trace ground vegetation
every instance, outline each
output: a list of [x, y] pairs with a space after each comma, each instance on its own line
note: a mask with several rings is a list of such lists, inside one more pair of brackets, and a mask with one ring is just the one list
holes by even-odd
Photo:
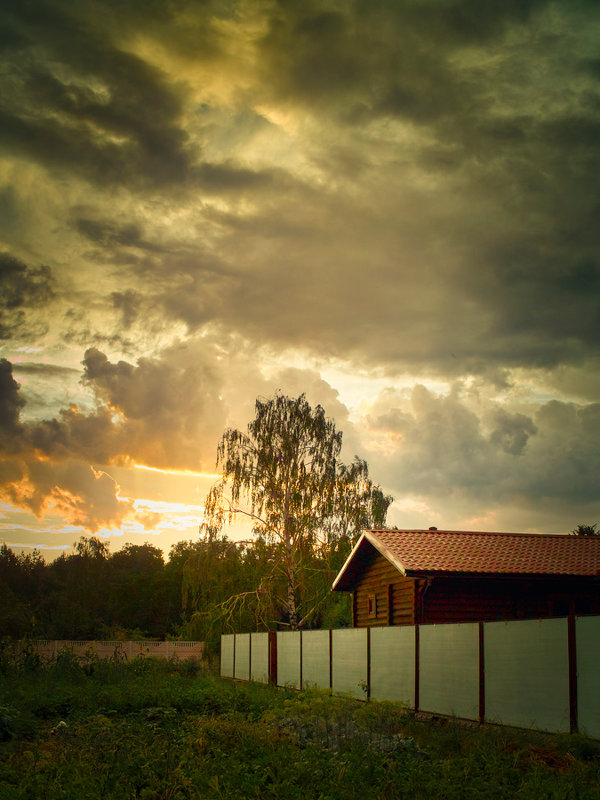
[[246, 800], [253, 797], [277, 800], [382, 800], [436, 797], [457, 800], [466, 798], [584, 800], [600, 797], [600, 745], [581, 736], [553, 736], [493, 727], [466, 726], [457, 720], [420, 720], [397, 704], [358, 701], [312, 690], [302, 691], [226, 681], [203, 672], [199, 662], [163, 662], [142, 657], [126, 663], [117, 658], [99, 663], [92, 655], [78, 659], [65, 651], [49, 664], [27, 650], [15, 661], [5, 648], [0, 655], [0, 796], [5, 800], [45, 797], [79, 800], [144, 798], [148, 800]]

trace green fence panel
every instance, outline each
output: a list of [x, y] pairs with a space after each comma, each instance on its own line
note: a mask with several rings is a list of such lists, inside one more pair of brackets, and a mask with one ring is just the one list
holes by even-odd
[[277, 632], [277, 683], [281, 686], [291, 686], [296, 688], [300, 688], [300, 632], [296, 631], [287, 631], [285, 632]]
[[221, 635], [221, 647], [220, 670], [220, 675], [223, 677], [233, 678], [234, 660], [234, 634]]
[[367, 671], [367, 628], [362, 628], [332, 630], [332, 688], [335, 693], [341, 693], [360, 698], [366, 699]]
[[600, 617], [580, 617], [576, 619], [576, 645], [578, 685], [578, 727], [580, 731], [591, 737], [600, 739]]
[[570, 731], [569, 696], [568, 627], [566, 618], [484, 623], [485, 679], [485, 715], [487, 720], [520, 727], [551, 731]]
[[370, 632], [371, 640], [370, 648], [371, 662], [371, 697], [376, 700], [383, 700], [400, 702], [411, 708], [414, 707], [415, 673], [415, 629], [411, 626], [396, 626], [392, 627], [373, 627]]
[[235, 653], [235, 678], [239, 680], [250, 680], [250, 633], [236, 634]]
[[320, 688], [329, 688], [330, 682], [329, 630], [315, 630], [313, 631], [306, 631], [302, 633], [302, 688], [313, 686]]
[[251, 633], [251, 680], [263, 683], [268, 683], [268, 656], [269, 650], [268, 637], [268, 633]]
[[419, 707], [423, 710], [466, 719], [478, 719], [479, 713], [479, 628], [478, 623], [459, 623], [457, 624], [421, 625], [419, 631], [419, 661], [420, 669], [419, 692]]

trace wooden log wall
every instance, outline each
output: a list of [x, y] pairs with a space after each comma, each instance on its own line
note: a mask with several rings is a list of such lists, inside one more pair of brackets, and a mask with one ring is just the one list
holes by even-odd
[[[411, 625], [415, 623], [415, 579], [405, 578], [380, 554], [374, 551], [368, 559], [362, 579], [353, 594], [353, 619], [355, 627], [361, 627], [381, 625]], [[369, 598], [375, 601], [375, 613], [372, 617], [369, 612]]]
[[569, 578], [523, 578], [519, 577], [489, 578], [456, 577], [452, 578], [436, 578], [424, 596], [424, 623], [447, 623], [477, 621], [511, 620], [565, 616], [570, 613], [598, 613], [600, 609], [600, 596], [597, 588], [590, 587], [586, 590], [586, 581], [574, 581]]

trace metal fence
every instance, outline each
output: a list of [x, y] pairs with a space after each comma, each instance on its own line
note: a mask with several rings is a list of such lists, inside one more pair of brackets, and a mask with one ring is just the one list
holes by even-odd
[[138, 640], [123, 641], [117, 640], [97, 641], [87, 640], [28, 640], [16, 644], [17, 649], [30, 648], [41, 656], [52, 658], [65, 649], [82, 656], [92, 654], [101, 659], [120, 658], [129, 660], [141, 656], [148, 656], [157, 658], [186, 660], [190, 658], [203, 659], [205, 643], [193, 641], [157, 641], [157, 642]]
[[315, 686], [358, 698], [397, 701], [417, 711], [547, 731], [579, 731], [600, 740], [600, 616], [573, 617], [551, 619], [267, 633], [233, 634], [221, 637], [221, 676], [301, 688]]

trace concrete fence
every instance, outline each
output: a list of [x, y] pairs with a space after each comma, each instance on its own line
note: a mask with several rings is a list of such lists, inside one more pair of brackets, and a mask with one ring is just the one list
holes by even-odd
[[204, 643], [193, 641], [161, 641], [155, 642], [138, 640], [124, 641], [115, 640], [111, 641], [71, 640], [30, 640], [15, 644], [19, 648], [30, 647], [42, 657], [55, 657], [62, 650], [67, 649], [77, 655], [85, 656], [88, 652], [95, 655], [101, 659], [119, 658], [130, 660], [140, 656], [147, 656], [164, 659], [175, 658], [181, 660], [192, 658], [202, 659], [204, 652]]
[[360, 698], [401, 702], [411, 709], [467, 719], [556, 732], [580, 731], [600, 740], [600, 616], [572, 617], [538, 620], [363, 628], [293, 632], [232, 634], [221, 637], [221, 676], [301, 688], [314, 686]]

